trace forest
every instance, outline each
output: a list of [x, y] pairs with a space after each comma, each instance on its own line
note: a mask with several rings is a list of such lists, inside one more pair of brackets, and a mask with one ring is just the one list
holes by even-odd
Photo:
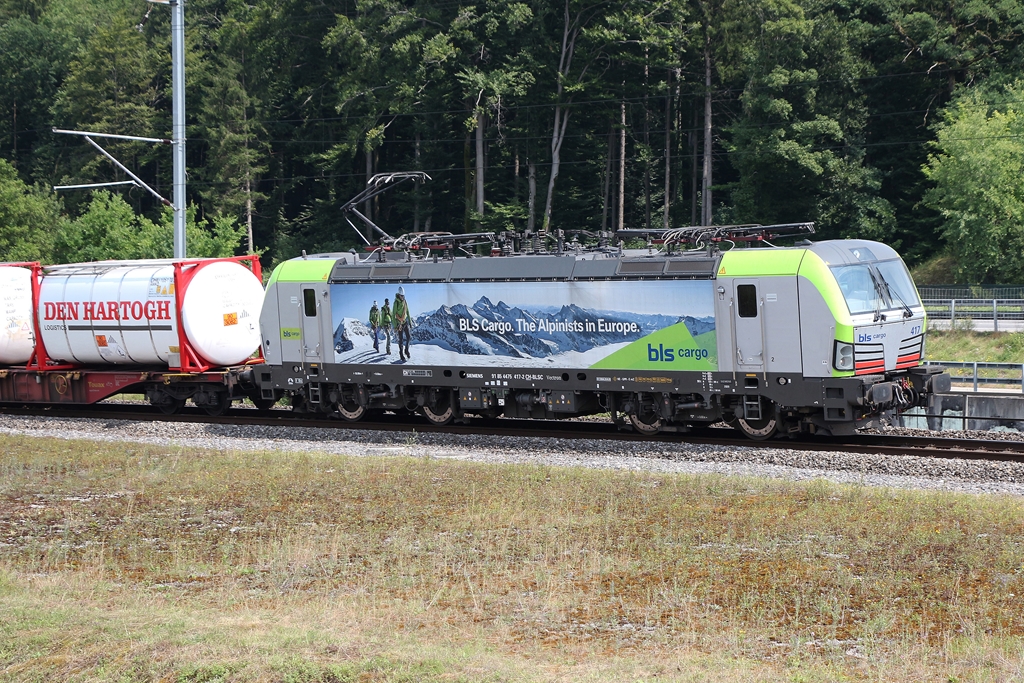
[[[419, 170], [432, 180], [380, 196], [361, 209], [392, 235], [413, 231], [589, 231], [746, 223], [816, 222], [819, 238], [852, 237], [882, 240], [902, 252], [921, 282], [1024, 283], [1024, 80], [1024, 4], [1016, 0], [241, 0], [191, 0], [185, 5], [189, 256], [258, 252], [268, 264], [306, 252], [349, 250], [363, 242], [338, 209], [376, 173]], [[62, 261], [170, 256], [170, 212], [140, 188], [54, 191], [53, 186], [123, 181], [126, 176], [79, 137], [54, 134], [52, 128], [169, 138], [171, 125], [170, 11], [165, 4], [140, 0], [0, 0], [0, 260]], [[106, 139], [104, 147], [159, 192], [170, 194], [171, 156], [166, 146]]]

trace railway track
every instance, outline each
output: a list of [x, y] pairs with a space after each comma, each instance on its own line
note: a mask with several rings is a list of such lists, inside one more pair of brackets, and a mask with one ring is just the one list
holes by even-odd
[[757, 442], [736, 435], [732, 430], [717, 428], [696, 429], [690, 432], [661, 434], [651, 437], [620, 430], [608, 422], [572, 420], [558, 421], [506, 419], [488, 420], [473, 418], [467, 424], [455, 423], [439, 427], [417, 416], [386, 414], [372, 420], [347, 422], [322, 416], [295, 414], [288, 410], [257, 411], [253, 409], [233, 408], [220, 416], [211, 416], [198, 409], [187, 408], [175, 415], [164, 415], [145, 404], [98, 404], [91, 406], [60, 407], [54, 406], [41, 407], [0, 405], [0, 415], [35, 416], [152, 422], [185, 422], [192, 423], [340, 429], [479, 435], [521, 436], [554, 439], [579, 439], [689, 443], [714, 446], [861, 453], [995, 461], [1024, 462], [1024, 441], [964, 439], [939, 437], [863, 434], [841, 438], [824, 438], [808, 437]]

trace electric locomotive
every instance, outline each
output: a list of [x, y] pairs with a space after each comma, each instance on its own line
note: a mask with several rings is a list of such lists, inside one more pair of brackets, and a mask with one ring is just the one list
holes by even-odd
[[[307, 255], [281, 263], [269, 279], [260, 321], [263, 365], [256, 370], [260, 398], [267, 403], [288, 396], [294, 410], [333, 414], [350, 421], [383, 410], [418, 412], [437, 425], [473, 416], [559, 419], [606, 412], [616, 424], [648, 435], [725, 421], [753, 440], [798, 433], [847, 434], [908, 407], [930, 405], [935, 394], [949, 391], [949, 375], [924, 365], [926, 315], [912, 279], [899, 254], [884, 244], [862, 240], [806, 241], [787, 247], [772, 247], [772, 239], [813, 233], [811, 223], [771, 226], [735, 226], [654, 231], [617, 231], [615, 239], [646, 239], [646, 247], [633, 250], [602, 235], [588, 248], [557, 233], [550, 241], [507, 234], [412, 233], [396, 239], [384, 236], [364, 255], [349, 253]], [[756, 247], [723, 249], [746, 241]]]

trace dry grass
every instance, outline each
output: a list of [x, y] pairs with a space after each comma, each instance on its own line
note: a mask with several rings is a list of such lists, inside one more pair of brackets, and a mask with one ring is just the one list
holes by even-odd
[[0, 678], [7, 680], [284, 680], [290, 681], [535, 680], [899, 680], [992, 681], [1024, 677], [1024, 546], [1024, 506], [1019, 499], [911, 492], [715, 477], [690, 477], [388, 458], [222, 453], [0, 437]]

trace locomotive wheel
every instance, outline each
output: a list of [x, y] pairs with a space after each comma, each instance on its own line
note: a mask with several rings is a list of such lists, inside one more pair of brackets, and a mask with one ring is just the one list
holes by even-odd
[[260, 412], [268, 412], [277, 402], [276, 400], [259, 398], [250, 398], [255, 408]]
[[422, 408], [423, 415], [434, 425], [441, 426], [450, 423], [454, 416], [454, 411], [450, 403], [445, 406], [440, 404], [434, 408], [425, 404]]
[[734, 426], [747, 437], [752, 440], [767, 440], [775, 436], [778, 432], [778, 425], [777, 421], [774, 417], [758, 420], [746, 420], [742, 418], [737, 419]]
[[662, 418], [656, 413], [651, 413], [642, 415], [634, 414], [629, 414], [629, 419], [634, 428], [640, 433], [644, 435], [654, 435], [661, 431], [663, 424]]
[[360, 420], [366, 415], [367, 411], [365, 407], [353, 402], [352, 404], [338, 403], [338, 413], [345, 421], [355, 422]]
[[744, 418], [737, 418], [729, 423], [732, 426], [745, 435], [748, 439], [759, 441], [771, 439], [778, 433], [779, 424], [775, 414], [775, 408], [774, 404], [762, 398], [762, 411], [767, 410], [772, 415], [758, 420], [748, 420]]
[[277, 399], [267, 399], [263, 398], [258, 391], [256, 391], [247, 395], [247, 396], [255, 408], [260, 412], [264, 412], [268, 411], [277, 403]]

